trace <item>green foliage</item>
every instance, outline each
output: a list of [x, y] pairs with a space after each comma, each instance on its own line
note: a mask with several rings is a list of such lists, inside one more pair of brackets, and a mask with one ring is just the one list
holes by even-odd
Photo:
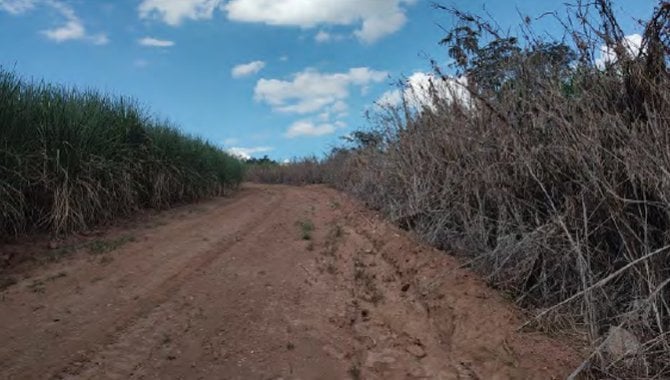
[[280, 165], [276, 161], [271, 159], [266, 155], [265, 155], [261, 158], [250, 158], [246, 160], [245, 159], [245, 164], [250, 165], [256, 165], [269, 166]]
[[115, 239], [105, 240], [96, 240], [88, 244], [88, 249], [90, 253], [94, 255], [98, 255], [114, 251], [127, 243], [135, 241], [135, 238], [132, 236], [123, 236]]
[[[353, 132], [350, 136], [343, 137], [344, 140], [349, 143], [354, 145], [354, 149], [374, 149], [382, 146], [384, 139], [382, 134], [378, 131], [364, 131], [358, 130]], [[342, 148], [334, 148], [335, 151]]]
[[312, 238], [312, 232], [314, 231], [315, 227], [312, 221], [310, 220], [303, 220], [298, 222], [299, 228], [300, 226], [301, 238], [304, 240], [311, 240]]
[[471, 83], [470, 90], [478, 92], [480, 96], [502, 95], [505, 89], [514, 88], [533, 89], [531, 85], [538, 76], [567, 80], [572, 72], [571, 68], [578, 56], [565, 42], [540, 40], [520, 41], [517, 37], [503, 35], [496, 26], [476, 15], [437, 5], [436, 7], [451, 12], [458, 20], [458, 25], [450, 30], [439, 43], [447, 48], [449, 56], [454, 60], [452, 66]]
[[42, 83], [29, 83], [0, 68], [0, 235], [21, 233], [30, 230], [45, 230], [55, 232], [67, 232], [86, 228], [91, 225], [126, 215], [144, 207], [166, 207], [179, 202], [186, 202], [220, 194], [240, 183], [243, 173], [242, 163], [204, 140], [184, 134], [168, 123], [155, 120], [134, 102], [125, 98], [113, 98], [94, 91], [83, 91]]

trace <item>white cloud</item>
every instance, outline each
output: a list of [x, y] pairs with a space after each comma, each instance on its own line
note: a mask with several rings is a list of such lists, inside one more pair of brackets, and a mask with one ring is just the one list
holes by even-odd
[[44, 30], [43, 33], [46, 37], [57, 42], [63, 42], [69, 40], [75, 40], [82, 39], [86, 36], [85, 29], [81, 23], [77, 20], [69, 20], [66, 24], [60, 27], [52, 29]]
[[325, 110], [317, 115], [316, 116], [317, 119], [322, 122], [329, 122], [333, 118], [337, 119], [341, 119], [348, 116], [348, 105], [342, 101], [338, 101], [333, 104], [326, 107], [325, 106]]
[[275, 148], [265, 146], [258, 147], [247, 147], [249, 148], [241, 147], [231, 147], [226, 150], [231, 154], [244, 159], [250, 159], [253, 154], [260, 153], [271, 152]]
[[327, 123], [319, 124], [315, 124], [308, 120], [301, 120], [292, 124], [286, 132], [285, 136], [289, 138], [293, 138], [301, 136], [308, 136], [313, 137], [326, 135], [334, 133], [337, 129], [335, 125]]
[[348, 98], [350, 87], [355, 86], [363, 87], [370, 84], [384, 81], [388, 76], [388, 72], [372, 70], [366, 67], [352, 68], [345, 73], [321, 73], [313, 69], [307, 69], [292, 76], [291, 80], [261, 79], [257, 82], [254, 92], [256, 100], [268, 103], [276, 110], [281, 112], [303, 114], [317, 112], [329, 106], [335, 107], [335, 112], [345, 112], [347, 107], [344, 101]]
[[0, 0], [0, 10], [16, 15], [19, 14], [24, 13], [34, 8], [38, 0]]
[[107, 34], [89, 34], [86, 29], [83, 22], [77, 15], [73, 8], [67, 3], [57, 0], [0, 0], [0, 10], [14, 15], [18, 15], [32, 10], [39, 6], [48, 7], [56, 11], [64, 20], [60, 26], [43, 30], [40, 33], [50, 40], [60, 43], [65, 41], [78, 40], [85, 41], [97, 45], [104, 45], [110, 42]]
[[138, 8], [140, 18], [145, 19], [149, 19], [154, 18], [159, 19], [171, 26], [176, 26], [181, 24], [186, 19], [194, 20], [211, 19], [215, 10], [223, 4], [223, 0], [142, 0]]
[[138, 40], [138, 44], [149, 47], [171, 47], [175, 45], [176, 44], [172, 41], [168, 40], [163, 40], [151, 37], [145, 37]]
[[321, 30], [314, 36], [314, 40], [318, 43], [326, 43], [330, 42], [341, 41], [345, 39], [345, 36], [344, 36], [340, 34], [334, 34]]
[[[228, 0], [141, 0], [138, 10], [141, 19], [158, 19], [173, 27], [179, 25], [185, 20], [196, 20], [211, 19], [217, 9], [224, 10], [231, 21], [263, 23], [276, 26], [288, 26], [304, 28], [312, 28], [322, 25], [350, 26], [356, 28], [353, 34], [360, 40], [367, 43], [372, 43], [401, 29], [406, 22], [405, 7], [414, 4], [418, 0]], [[317, 41], [325, 42], [336, 36], [323, 32], [316, 35]]]
[[372, 43], [385, 36], [400, 30], [406, 21], [406, 17], [404, 13], [400, 12], [394, 12], [387, 14], [381, 14], [370, 17], [364, 20], [363, 24], [361, 29], [356, 31], [355, 34], [359, 39], [367, 43]]
[[68, 4], [55, 0], [46, 0], [44, 3], [58, 12], [66, 21], [62, 26], [50, 29], [44, 30], [41, 33], [49, 39], [59, 43], [72, 40], [82, 40], [87, 41], [95, 45], [106, 45], [109, 41], [108, 37], [104, 34], [89, 35], [83, 23], [72, 8]]
[[339, 101], [332, 105], [330, 111], [341, 115], [341, 114], [345, 114], [348, 110], [348, 105], [342, 101]]
[[402, 28], [406, 21], [404, 6], [414, 4], [417, 0], [313, 0], [309, 1], [301, 0], [231, 0], [222, 7], [228, 12], [228, 18], [235, 21], [264, 23], [269, 25], [311, 28], [321, 25], [359, 26], [354, 33], [361, 41], [371, 43]]
[[402, 90], [398, 89], [387, 91], [378, 99], [376, 103], [381, 106], [399, 106], [405, 100], [409, 107], [419, 110], [426, 106], [431, 107], [435, 107], [434, 96], [441, 100], [452, 101], [458, 101], [465, 105], [469, 105], [471, 100], [470, 96], [466, 88], [467, 84], [467, 78], [463, 77], [457, 78], [449, 78], [445, 80], [432, 74], [421, 72], [416, 72], [406, 79]]
[[314, 38], [316, 42], [321, 43], [323, 43], [331, 41], [332, 37], [333, 36], [329, 33], [324, 31], [319, 31], [315, 36]]
[[266, 63], [262, 61], [254, 61], [245, 64], [241, 64], [234, 67], [231, 71], [231, 75], [235, 78], [239, 78], [250, 75], [255, 74], [262, 70], [266, 65]]
[[393, 89], [395, 90], [390, 90], [383, 93], [381, 97], [375, 102], [382, 106], [389, 106], [394, 107], [398, 106], [402, 104], [403, 96], [403, 91], [397, 89]]
[[[600, 46], [600, 57], [597, 58], [595, 62], [596, 66], [602, 69], [609, 65], [617, 62], [618, 58], [617, 54], [614, 49], [614, 48], [606, 45]], [[638, 34], [633, 34], [624, 37], [623, 44], [627, 51], [627, 53], [634, 57], [638, 55], [642, 49], [642, 36]]]
[[322, 122], [326, 122], [330, 120], [330, 112], [326, 111], [317, 115], [318, 120]]

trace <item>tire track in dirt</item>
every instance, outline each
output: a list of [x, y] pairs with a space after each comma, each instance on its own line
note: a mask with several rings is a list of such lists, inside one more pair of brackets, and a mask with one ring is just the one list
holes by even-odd
[[[68, 275], [49, 284], [41, 295], [32, 293], [26, 280], [2, 294], [0, 326], [9, 326], [0, 335], [9, 344], [0, 347], [0, 378], [144, 379], [189, 378], [216, 379], [547, 379], [564, 377], [579, 361], [579, 355], [563, 343], [537, 333], [517, 333], [522, 318], [517, 310], [470, 272], [460, 269], [455, 259], [423, 245], [342, 194], [321, 186], [301, 187], [248, 185], [233, 200], [217, 200], [197, 206], [200, 212], [168, 211], [167, 224], [150, 230], [130, 231], [144, 237], [113, 253], [114, 260], [106, 266], [83, 256], [37, 270], [33, 275], [42, 277], [64, 268]], [[315, 225], [315, 230], [304, 233], [306, 224]]]
[[[561, 348], [562, 343], [537, 333], [518, 333], [516, 327], [521, 324], [522, 314], [471, 272], [461, 269], [456, 260], [434, 249], [414, 243], [407, 233], [391, 226], [371, 213], [354, 208], [348, 216], [353, 222], [355, 232], [372, 246], [373, 260], [367, 260], [373, 271], [373, 275], [387, 300], [378, 311], [385, 315], [392, 336], [397, 337], [393, 345], [396, 349], [402, 347], [421, 361], [421, 368], [407, 373], [407, 378], [476, 379], [546, 379], [561, 378], [562, 368], [570, 368], [578, 359], [577, 351]], [[447, 278], [439, 288], [433, 287], [437, 278]], [[393, 378], [394, 370], [379, 378]], [[394, 310], [398, 304], [404, 304], [399, 310]]]
[[[156, 324], [170, 322], [166, 315], [171, 311], [160, 307], [173, 297], [177, 291], [185, 282], [192, 280], [194, 276], [200, 273], [215, 260], [225, 259], [225, 255], [241, 241], [259, 230], [259, 223], [277, 211], [276, 206], [280, 204], [284, 197], [282, 192], [279, 196], [266, 206], [263, 212], [241, 226], [240, 231], [231, 236], [225, 237], [216, 243], [211, 248], [192, 259], [181, 269], [166, 279], [150, 294], [138, 302], [139, 306], [133, 305], [120, 314], [127, 316], [113, 327], [114, 336], [107, 341], [102, 349], [87, 353], [84, 359], [73, 362], [56, 377], [68, 377], [99, 378], [99, 367], [91, 370], [90, 363], [99, 366], [105, 357], [112, 357], [116, 359], [112, 366], [105, 366], [104, 373], [106, 377], [122, 379], [126, 378], [130, 375], [135, 375], [134, 371], [139, 369], [139, 364], [143, 359], [147, 359], [157, 346], [155, 342], [161, 339], [166, 340], [168, 335], [158, 333], [155, 328]], [[125, 341], [120, 341], [122, 337], [126, 337]], [[185, 312], [191, 313], [190, 309]]]
[[342, 272], [337, 274], [348, 278], [350, 286], [349, 315], [348, 326], [357, 343], [352, 359], [351, 372], [364, 379], [401, 379], [416, 378], [465, 379], [469, 378], [462, 368], [451, 365], [449, 350], [438, 343], [434, 330], [425, 328], [432, 325], [427, 311], [414, 297], [407, 284], [402, 283], [397, 269], [384, 259], [382, 250], [377, 242], [369, 238], [366, 232], [355, 225], [348, 224], [341, 234], [347, 236], [338, 243], [331, 243], [325, 252], [330, 262], [325, 265], [336, 265], [339, 261]]
[[[0, 351], [0, 363], [15, 363], [10, 369], [0, 365], [3, 374], [25, 378], [43, 377], [45, 366], [56, 373], [66, 364], [66, 372], [77, 373], [77, 368], [85, 364], [93, 352], [114, 341], [118, 333], [168, 299], [171, 293], [219, 255], [222, 249], [235, 243], [282, 201], [284, 193], [252, 189], [241, 194], [234, 202], [224, 199], [206, 205], [206, 213], [198, 214], [193, 218], [180, 214], [168, 224], [149, 231], [144, 240], [129, 245], [114, 253], [116, 258], [113, 264], [120, 263], [120, 268], [103, 267], [88, 260], [74, 260], [77, 274], [68, 277], [61, 287], [48, 288], [45, 294], [27, 294], [38, 313], [26, 308], [26, 302], [11, 305], [12, 291], [5, 295], [5, 304], [10, 303], [9, 310], [23, 313], [23, 318], [10, 320], [0, 337], [13, 331], [24, 331], [34, 325], [44, 328], [42, 333], [24, 338], [5, 339], [9, 344]], [[42, 345], [40, 341], [45, 335], [52, 335], [62, 341], [58, 347]], [[45, 358], [38, 373], [32, 373], [35, 355]], [[66, 330], [60, 327], [61, 315], [73, 319]], [[229, 216], [231, 227], [221, 226], [221, 214]], [[49, 299], [60, 299], [52, 306]], [[83, 283], [89, 287], [82, 290]], [[38, 340], [29, 342], [34, 336]], [[12, 347], [15, 341], [19, 347]]]
[[[517, 333], [516, 328], [521, 322], [520, 313], [474, 275], [466, 270], [460, 269], [457, 262], [443, 253], [416, 243], [407, 233], [389, 225], [373, 213], [353, 205], [343, 196], [340, 203], [348, 205], [327, 223], [341, 233], [327, 235], [322, 254], [321, 270], [349, 285], [348, 317], [337, 321], [340, 327], [349, 328], [356, 341], [355, 351], [350, 356], [354, 375], [366, 379], [401, 379], [416, 378], [455, 379], [546, 379], [557, 378], [579, 360], [577, 351], [561, 348], [562, 343], [536, 333]], [[435, 288], [436, 279], [445, 277], [445, 272], [449, 274], [442, 286]]]

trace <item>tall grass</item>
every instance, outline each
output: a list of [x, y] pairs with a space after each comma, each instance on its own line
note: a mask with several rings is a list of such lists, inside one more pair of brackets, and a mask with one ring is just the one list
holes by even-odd
[[288, 183], [298, 185], [304, 185], [322, 183], [326, 182], [321, 162], [315, 157], [308, 157], [310, 158], [296, 159], [288, 163], [282, 164], [273, 161], [261, 162], [247, 161], [245, 175], [245, 179], [252, 182], [259, 182], [271, 184], [279, 184]]
[[[387, 107], [378, 115], [377, 124], [354, 149], [339, 149], [321, 163], [321, 179], [352, 193], [405, 228], [412, 229], [430, 243], [461, 256], [492, 285], [512, 293], [520, 305], [536, 311], [540, 326], [572, 327], [584, 333], [595, 349], [574, 376], [588, 374], [595, 378], [670, 378], [670, 133], [670, 4], [662, 3], [647, 23], [641, 52], [630, 50], [615, 20], [609, 0], [579, 3], [564, 23], [571, 43], [539, 37], [525, 24], [522, 37], [508, 36], [477, 16], [450, 10], [459, 22], [443, 40], [462, 75], [467, 77], [468, 100], [456, 101], [432, 89], [432, 102], [417, 110], [409, 98], [400, 107]], [[608, 45], [619, 59], [604, 65], [593, 60], [600, 45]], [[452, 81], [435, 66], [435, 87]]]
[[0, 68], [0, 236], [42, 230], [57, 233], [78, 230], [150, 207], [164, 207], [220, 194], [238, 185], [242, 177], [242, 164], [236, 159], [202, 139], [186, 135], [170, 124], [152, 118], [132, 100], [107, 96], [94, 91], [82, 91], [44, 83], [27, 82], [9, 71]]

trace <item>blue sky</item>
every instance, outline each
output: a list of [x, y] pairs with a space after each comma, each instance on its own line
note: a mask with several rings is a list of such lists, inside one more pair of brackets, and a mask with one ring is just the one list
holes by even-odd
[[[428, 57], [447, 63], [447, 53], [438, 43], [444, 33], [440, 26], [448, 28], [454, 20], [450, 15], [432, 8], [432, 1], [422, 0], [0, 0], [0, 65], [15, 70], [20, 76], [134, 97], [159, 117], [170, 119], [187, 132], [201, 136], [225, 148], [244, 155], [261, 156], [265, 154], [278, 160], [314, 154], [321, 155], [339, 142], [339, 137], [366, 126], [364, 111], [382, 96], [394, 94], [392, 84], [402, 77], [420, 78], [430, 71]], [[518, 26], [521, 14], [535, 16], [562, 8], [562, 2], [531, 0], [505, 1], [457, 0], [440, 3], [478, 13], [489, 12], [504, 28]], [[617, 0], [615, 4], [626, 34], [640, 33], [634, 20], [650, 16], [656, 0]], [[556, 24], [547, 17], [535, 22], [536, 30], [557, 34]]]

